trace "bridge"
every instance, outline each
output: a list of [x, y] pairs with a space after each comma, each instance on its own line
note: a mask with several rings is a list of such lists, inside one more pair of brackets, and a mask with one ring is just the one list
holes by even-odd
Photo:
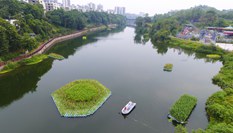
[[126, 25], [132, 27], [136, 27], [136, 22], [135, 24], [136, 20], [137, 19], [131, 19], [127, 18], [126, 21]]

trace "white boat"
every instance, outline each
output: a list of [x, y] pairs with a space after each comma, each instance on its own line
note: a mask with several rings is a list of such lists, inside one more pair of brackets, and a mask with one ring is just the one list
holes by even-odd
[[123, 115], [126, 115], [130, 113], [136, 105], [136, 103], [134, 103], [131, 101], [130, 101], [124, 106], [126, 107], [123, 107], [122, 111], [121, 111]]

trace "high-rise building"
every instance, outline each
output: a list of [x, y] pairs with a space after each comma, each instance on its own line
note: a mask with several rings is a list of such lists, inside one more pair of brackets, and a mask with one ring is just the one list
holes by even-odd
[[88, 5], [90, 9], [90, 11], [95, 11], [96, 9], [96, 5], [93, 3], [89, 3]]
[[45, 3], [46, 9], [46, 11], [52, 11], [57, 9], [61, 7], [57, 4], [59, 3], [53, 2], [47, 2]]
[[115, 13], [117, 14], [124, 15], [125, 13], [125, 7], [115, 7]]
[[103, 5], [99, 4], [98, 6], [97, 4], [97, 11], [102, 12], [103, 10]]
[[71, 6], [70, 0], [62, 0], [63, 7], [65, 7], [66, 8]]

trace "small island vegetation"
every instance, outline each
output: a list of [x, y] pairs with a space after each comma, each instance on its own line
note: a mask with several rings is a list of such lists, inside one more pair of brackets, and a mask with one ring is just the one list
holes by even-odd
[[208, 54], [206, 57], [213, 59], [220, 59], [222, 57], [220, 55], [216, 54]]
[[166, 71], [171, 72], [173, 68], [173, 64], [165, 64], [163, 70]]
[[55, 59], [60, 60], [66, 59], [63, 57], [64, 56], [54, 53], [50, 53], [48, 56]]
[[33, 65], [39, 63], [48, 58], [48, 56], [44, 54], [39, 54], [41, 55], [36, 55], [30, 58], [25, 59], [20, 62], [20, 64], [25, 65]]
[[187, 94], [183, 95], [174, 103], [169, 112], [169, 115], [170, 113], [172, 119], [177, 122], [180, 123], [185, 123], [186, 119], [187, 120], [195, 106], [196, 106], [197, 102], [197, 98], [194, 97]]
[[52, 97], [59, 111], [61, 116], [68, 117], [83, 117], [88, 116], [92, 114], [100, 107], [101, 107], [104, 102], [108, 99], [111, 94], [111, 91], [96, 80], [76, 80], [64, 86], [52, 93]]

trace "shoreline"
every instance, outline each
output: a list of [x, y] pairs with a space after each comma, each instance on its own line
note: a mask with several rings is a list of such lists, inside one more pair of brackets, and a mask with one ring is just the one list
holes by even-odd
[[0, 66], [0, 70], [2, 70], [2, 69], [9, 61], [16, 62], [20, 61], [24, 59], [29, 58], [35, 55], [41, 54], [48, 50], [55, 45], [60, 42], [68, 40], [85, 35], [89, 33], [95, 32], [97, 31], [106, 29], [108, 27], [113, 28], [117, 26], [116, 24], [111, 24], [107, 26], [104, 25], [88, 29], [76, 32], [66, 35], [53, 38], [52, 38], [46, 42], [42, 44], [37, 48], [30, 53], [20, 56], [17, 57], [7, 61], [1, 63]]

